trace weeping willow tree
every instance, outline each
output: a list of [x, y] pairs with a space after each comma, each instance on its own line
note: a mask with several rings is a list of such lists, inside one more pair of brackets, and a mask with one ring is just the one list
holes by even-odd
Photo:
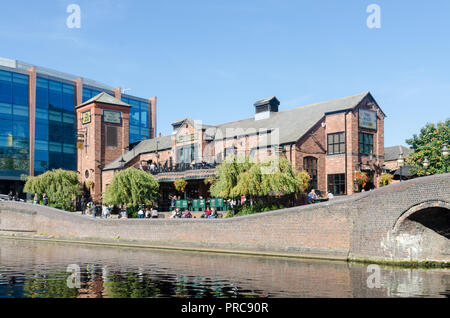
[[225, 198], [236, 197], [243, 194], [236, 193], [236, 190], [234, 190], [242, 176], [247, 173], [254, 164], [250, 161], [249, 157], [229, 156], [225, 161], [216, 168], [216, 178], [210, 181], [212, 182], [210, 190], [211, 195], [215, 197], [223, 197]]
[[308, 187], [310, 178], [308, 174], [304, 172], [299, 173], [294, 170], [290, 162], [283, 156], [271, 156], [264, 162], [260, 164], [260, 170], [262, 174], [262, 187], [263, 195], [271, 194], [278, 195], [292, 194], [305, 191]]
[[290, 162], [283, 156], [273, 156], [260, 163], [253, 163], [248, 157], [241, 159], [235, 157], [219, 165], [217, 169], [217, 177], [213, 180], [210, 190], [211, 195], [218, 197], [233, 198], [244, 196], [250, 197], [250, 202], [255, 197], [261, 197], [271, 195], [276, 195], [280, 196], [289, 194], [293, 194], [305, 191], [308, 187], [310, 178], [308, 174], [304, 172], [299, 173], [294, 170]]
[[34, 195], [36, 192], [41, 199], [44, 193], [46, 193], [48, 197], [50, 206], [68, 211], [72, 211], [74, 207], [73, 203], [76, 196], [81, 194], [81, 185], [78, 179], [76, 172], [59, 169], [48, 171], [36, 177], [27, 177], [24, 189], [24, 192]]
[[142, 203], [152, 202], [158, 198], [159, 190], [159, 184], [152, 175], [144, 171], [132, 167], [114, 174], [114, 176], [111, 184], [107, 186], [106, 190], [103, 196], [103, 203], [115, 205], [126, 204], [129, 206], [137, 206]]

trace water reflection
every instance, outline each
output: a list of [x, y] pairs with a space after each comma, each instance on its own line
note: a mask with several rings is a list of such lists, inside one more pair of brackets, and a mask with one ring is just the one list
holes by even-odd
[[[450, 269], [411, 269], [387, 267], [381, 267], [381, 288], [368, 288], [367, 283], [368, 274], [364, 265], [324, 261], [308, 261], [296, 259], [242, 256], [143, 249], [88, 246], [69, 244], [0, 239], [0, 297], [31, 297], [98, 298], [102, 297], [123, 298], [136, 298], [179, 297], [183, 298], [254, 297], [448, 297], [450, 293]], [[71, 263], [80, 267], [80, 288], [69, 288], [67, 282], [69, 275], [67, 268]]]

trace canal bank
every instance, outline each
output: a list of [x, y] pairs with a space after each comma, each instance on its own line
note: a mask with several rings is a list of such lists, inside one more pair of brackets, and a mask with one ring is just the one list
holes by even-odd
[[0, 202], [0, 234], [88, 243], [183, 250], [259, 255], [377, 262], [381, 263], [418, 264], [448, 264], [450, 260], [449, 226], [450, 196], [450, 174], [415, 179], [372, 191], [317, 204], [227, 219], [147, 219], [107, 220], [90, 218], [42, 206], [12, 202]]

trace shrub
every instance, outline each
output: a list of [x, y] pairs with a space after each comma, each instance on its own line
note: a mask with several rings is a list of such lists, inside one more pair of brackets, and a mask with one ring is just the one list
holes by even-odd
[[390, 184], [394, 176], [388, 173], [384, 173], [380, 176], [379, 183], [380, 187], [386, 186]]

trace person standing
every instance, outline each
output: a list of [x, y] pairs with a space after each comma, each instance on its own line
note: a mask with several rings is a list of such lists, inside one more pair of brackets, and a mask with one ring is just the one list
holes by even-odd
[[140, 210], [139, 208], [138, 214], [138, 218], [144, 218], [144, 211], [142, 207]]
[[121, 218], [125, 219], [129, 218], [128, 217], [127, 207], [126, 204], [123, 204], [120, 212]]
[[97, 211], [98, 207], [98, 204], [94, 202], [93, 201], [92, 210], [92, 217], [95, 218], [96, 218]]
[[9, 201], [13, 201], [14, 198], [14, 194], [12, 190], [11, 190], [8, 195], [8, 199]]
[[84, 214], [85, 214], [86, 210], [86, 206], [87, 202], [86, 196], [83, 194], [80, 201], [81, 207], [81, 213]]
[[153, 206], [151, 213], [151, 218], [158, 218], [158, 213], [157, 206]]
[[176, 198], [177, 197], [173, 196], [171, 198], [171, 205], [172, 211], [174, 209], [176, 202]]
[[104, 219], [107, 219], [110, 213], [109, 211], [109, 207], [107, 205], [103, 205], [102, 211], [102, 215]]
[[39, 202], [39, 197], [37, 193], [35, 193], [33, 201], [33, 204], [38, 204]]
[[43, 204], [44, 206], [48, 206], [49, 200], [49, 199], [46, 193], [44, 193], [43, 196]]

